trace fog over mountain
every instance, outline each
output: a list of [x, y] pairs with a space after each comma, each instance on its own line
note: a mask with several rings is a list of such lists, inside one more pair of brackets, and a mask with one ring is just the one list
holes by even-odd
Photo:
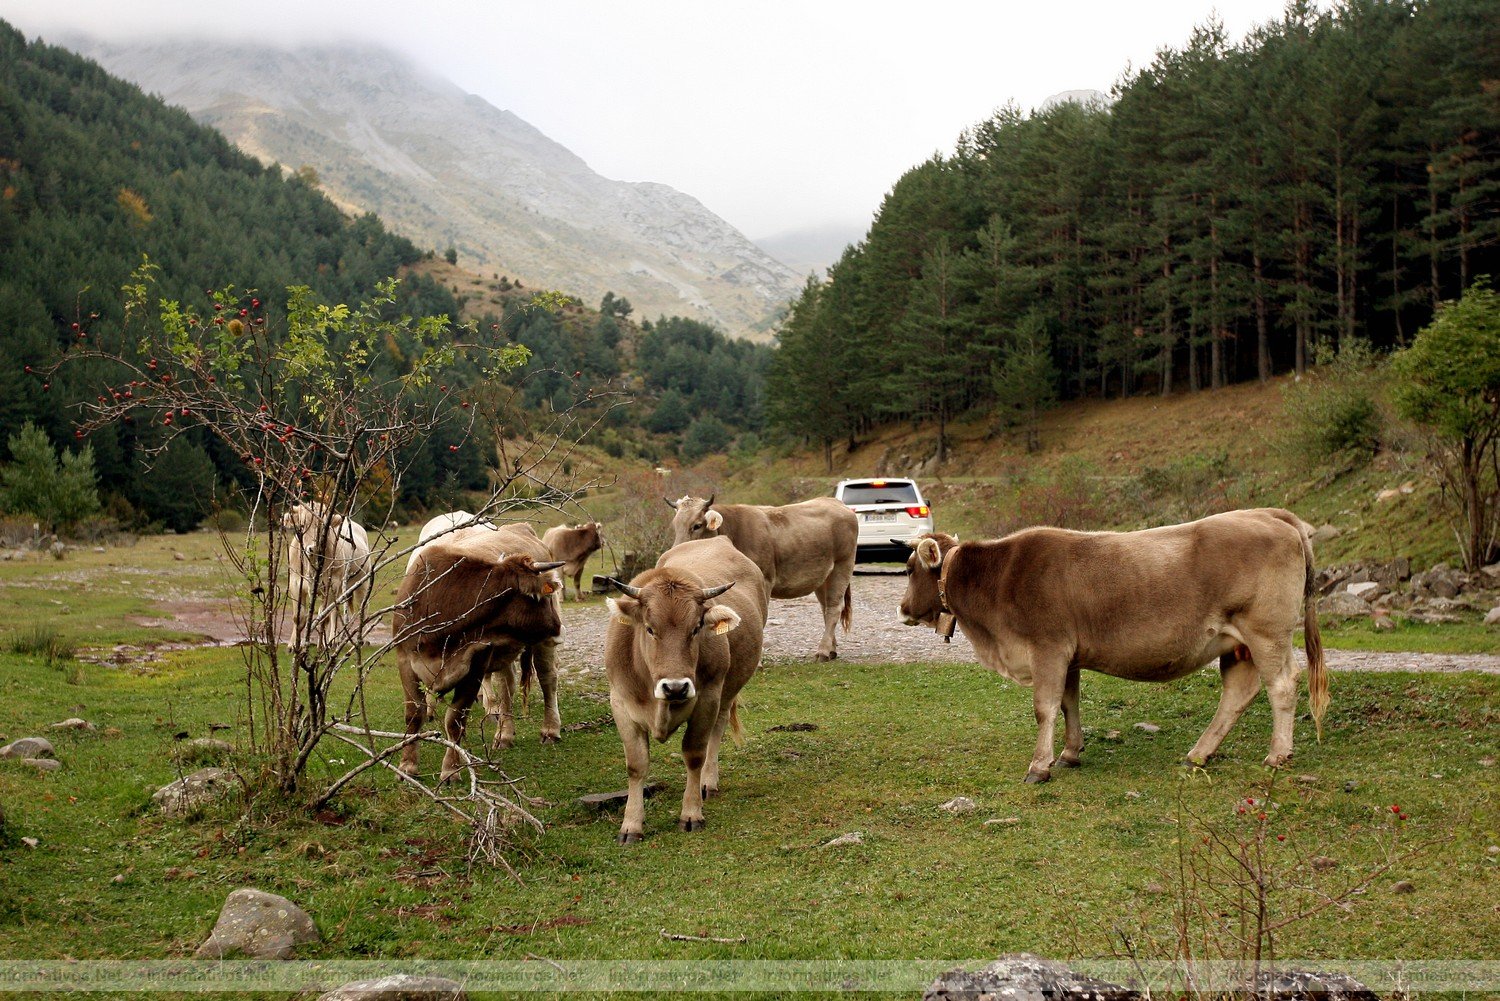
[[291, 169], [312, 166], [325, 193], [351, 211], [374, 211], [396, 231], [438, 251], [454, 246], [462, 266], [580, 295], [593, 305], [607, 290], [631, 300], [638, 316], [681, 315], [714, 323], [732, 335], [765, 337], [775, 313], [800, 287], [803, 275], [772, 257], [692, 197], [663, 184], [618, 182], [598, 175], [581, 159], [512, 113], [495, 107], [388, 50], [366, 46], [275, 50], [182, 40], [121, 44], [74, 38], [60, 41], [219, 130], [248, 153]]

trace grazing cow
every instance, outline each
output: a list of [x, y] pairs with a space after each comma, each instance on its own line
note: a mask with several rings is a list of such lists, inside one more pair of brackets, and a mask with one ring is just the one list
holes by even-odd
[[691, 832], [704, 827], [703, 798], [719, 789], [718, 752], [726, 724], [738, 739], [737, 695], [759, 666], [769, 596], [766, 581], [757, 567], [725, 538], [686, 542], [665, 552], [654, 569], [643, 572], [630, 584], [610, 581], [625, 596], [609, 599], [611, 618], [605, 638], [605, 662], [613, 714], [624, 749], [629, 777], [628, 797], [618, 838], [621, 844], [640, 841], [643, 831], [645, 782], [649, 766], [649, 737], [664, 742], [681, 724], [688, 724], [681, 743], [688, 775], [680, 815], [680, 829]]
[[[498, 531], [483, 527], [464, 529], [422, 546], [400, 586], [392, 624], [398, 667], [404, 691], [406, 733], [419, 732], [428, 709], [422, 689], [438, 695], [453, 693], [442, 727], [454, 744], [461, 740], [468, 711], [488, 677], [502, 672], [502, 727], [495, 743], [507, 747], [515, 736], [509, 711], [514, 662], [520, 657], [533, 657], [549, 707], [542, 740], [556, 740], [560, 731], [553, 660], [561, 625], [557, 576], [549, 572], [561, 564], [538, 559], [540, 544], [525, 526], [506, 526]], [[441, 779], [448, 780], [460, 767], [459, 753], [450, 747], [444, 755]], [[401, 770], [415, 776], [418, 756], [415, 742], [402, 750]]]
[[541, 540], [549, 551], [553, 560], [565, 560], [563, 571], [564, 583], [569, 576], [574, 580], [576, 598], [581, 601], [581, 577], [588, 559], [592, 554], [602, 548], [600, 525], [597, 521], [573, 526], [556, 526], [545, 531]]
[[[1293, 656], [1293, 633], [1305, 628], [1311, 709], [1320, 734], [1329, 695], [1316, 613], [1309, 526], [1287, 510], [1261, 509], [1228, 512], [1185, 524], [1126, 533], [1078, 532], [1046, 527], [1027, 529], [997, 540], [961, 543], [939, 532], [918, 539], [906, 566], [909, 580], [899, 611], [907, 625], [936, 624], [946, 611], [955, 618], [983, 665], [1033, 690], [1039, 739], [1025, 781], [1047, 781], [1052, 764], [1078, 765], [1083, 744], [1079, 710], [1079, 675], [1082, 668], [1132, 680], [1161, 682], [1184, 677], [1217, 658], [1224, 686], [1216, 715], [1187, 756], [1200, 766], [1212, 755], [1264, 683], [1273, 711], [1272, 737], [1265, 765], [1280, 768], [1292, 754], [1298, 671]], [[1065, 751], [1053, 761], [1054, 722], [1060, 707], [1065, 720]]]
[[847, 506], [832, 498], [818, 498], [786, 506], [715, 505], [712, 493], [707, 500], [688, 496], [667, 503], [676, 510], [672, 525], [675, 546], [689, 540], [723, 535], [756, 564], [768, 582], [772, 598], [796, 598], [815, 593], [823, 611], [825, 630], [813, 659], [826, 662], [837, 657], [835, 626], [841, 621], [846, 633], [853, 617], [851, 585], [859, 527], [858, 518]]
[[282, 526], [292, 534], [288, 544], [289, 592], [293, 601], [293, 633], [288, 646], [294, 649], [313, 639], [305, 633], [311, 621], [317, 623], [317, 642], [327, 645], [346, 629], [358, 605], [370, 595], [374, 582], [367, 532], [358, 522], [331, 511], [317, 501], [295, 504], [283, 514]]
[[[454, 511], [432, 517], [419, 532], [417, 545], [421, 546], [440, 537], [446, 537], [454, 533], [468, 528], [481, 526], [491, 529], [495, 528], [494, 524], [486, 518], [463, 511]], [[415, 548], [409, 558], [408, 571], [415, 564]]]

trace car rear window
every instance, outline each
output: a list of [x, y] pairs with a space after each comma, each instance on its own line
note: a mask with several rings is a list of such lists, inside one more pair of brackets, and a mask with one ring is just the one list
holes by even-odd
[[843, 489], [841, 500], [847, 505], [885, 504], [919, 504], [918, 495], [915, 487], [910, 481], [871, 481], [873, 482], [847, 484]]

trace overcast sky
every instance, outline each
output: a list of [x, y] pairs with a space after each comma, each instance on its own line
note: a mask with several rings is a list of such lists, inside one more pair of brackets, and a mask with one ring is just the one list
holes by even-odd
[[937, 151], [951, 152], [958, 133], [1012, 99], [1026, 110], [1061, 90], [1108, 89], [1128, 64], [1145, 65], [1160, 46], [1177, 46], [1216, 10], [1234, 39], [1280, 13], [1284, 0], [1168, 0], [1057, 0], [1038, 2], [934, 0], [550, 0], [321, 2], [317, 0], [0, 0], [0, 15], [31, 36], [77, 31], [112, 40], [187, 34], [280, 45], [356, 38], [396, 48], [498, 107], [510, 110], [574, 152], [607, 178], [660, 181], [692, 195], [754, 239], [830, 224], [861, 234], [884, 194], [905, 170]]

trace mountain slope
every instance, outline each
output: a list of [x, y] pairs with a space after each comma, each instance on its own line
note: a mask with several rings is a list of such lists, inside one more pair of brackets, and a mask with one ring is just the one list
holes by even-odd
[[374, 48], [307, 48], [294, 51], [214, 47], [213, 59], [204, 59], [202, 45], [182, 41], [120, 45], [73, 39], [69, 44], [220, 131], [250, 154], [294, 168], [312, 165], [326, 194], [352, 210], [375, 212], [392, 227], [422, 245], [456, 248], [465, 267], [599, 299], [607, 290], [630, 300], [640, 316], [681, 315], [717, 324], [732, 335], [763, 336], [772, 314], [798, 291], [800, 277], [689, 196], [663, 184], [618, 182], [601, 177], [582, 160], [513, 114], [422, 70], [392, 52]]

